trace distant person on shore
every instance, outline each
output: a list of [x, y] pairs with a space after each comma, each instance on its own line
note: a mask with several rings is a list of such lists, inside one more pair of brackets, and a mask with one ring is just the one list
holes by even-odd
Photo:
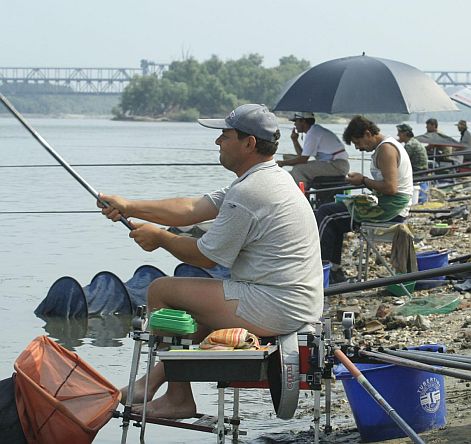
[[463, 149], [470, 152], [463, 155], [463, 159], [466, 163], [467, 162], [471, 161], [471, 134], [468, 129], [466, 120], [459, 120], [459, 121], [456, 125], [461, 136], [460, 139], [460, 143], [466, 146]]
[[[296, 154], [292, 159], [285, 159], [277, 162], [279, 166], [294, 166], [290, 172], [296, 183], [303, 182], [307, 188], [313, 179], [320, 176], [344, 176], [348, 173], [350, 166], [349, 167], [348, 155], [343, 144], [340, 140], [333, 132], [322, 126], [315, 123], [315, 117], [313, 113], [307, 112], [297, 112], [291, 120], [295, 123], [291, 134], [291, 138]], [[303, 147], [299, 141], [299, 134], [304, 132], [305, 136]], [[315, 160], [309, 161], [309, 157], [314, 157]]]
[[377, 199], [377, 205], [362, 208], [355, 206], [355, 198], [350, 199], [353, 205], [343, 203], [327, 203], [320, 206], [316, 212], [320, 238], [322, 259], [331, 262], [330, 283], [334, 284], [346, 281], [347, 279], [342, 269], [341, 262], [343, 235], [363, 221], [378, 222], [403, 222], [409, 211], [413, 190], [413, 180], [411, 163], [408, 155], [403, 146], [395, 138], [382, 135], [376, 124], [362, 116], [356, 116], [350, 122], [344, 132], [343, 139], [347, 145], [354, 144], [358, 151], [372, 152], [370, 170], [372, 178], [367, 177], [360, 173], [354, 172], [349, 173], [346, 181], [355, 186], [362, 185], [372, 191]]
[[[218, 264], [231, 268], [231, 277], [227, 279], [180, 277], [160, 277], [150, 285], [147, 296], [149, 312], [163, 308], [186, 310], [197, 320], [198, 330], [193, 339], [198, 344], [213, 330], [240, 327], [258, 336], [264, 337], [290, 333], [319, 320], [323, 311], [323, 274], [316, 221], [309, 203], [287, 172], [277, 166], [273, 158], [278, 146], [280, 135], [276, 118], [264, 105], [248, 104], [237, 107], [224, 119], [200, 119], [199, 123], [206, 127], [223, 130], [215, 142], [219, 147], [220, 163], [238, 176], [230, 186], [198, 197], [176, 198], [161, 200], [130, 200], [118, 196], [100, 195], [111, 206], [101, 209], [104, 215], [116, 222], [122, 217], [134, 217], [151, 223], [131, 222], [133, 228], [129, 236], [147, 252], [163, 248], [179, 260], [195, 266], [210, 268]], [[166, 393], [160, 398], [151, 400], [166, 379], [162, 361], [150, 371], [147, 412], [151, 417], [174, 418], [189, 418], [195, 415], [197, 409], [189, 382], [169, 382]], [[207, 232], [199, 239], [179, 236], [157, 226], [185, 226], [210, 220], [214, 220]], [[137, 381], [134, 404], [143, 403], [145, 391], [145, 377]], [[127, 387], [122, 392], [124, 402], [127, 395]], [[135, 406], [137, 412], [143, 406]]]
[[428, 166], [428, 159], [427, 152], [425, 146], [414, 137], [413, 129], [410, 125], [406, 124], [400, 124], [396, 125], [397, 131], [397, 135], [399, 142], [403, 143], [406, 151], [409, 156], [411, 163], [413, 171], [427, 170]]

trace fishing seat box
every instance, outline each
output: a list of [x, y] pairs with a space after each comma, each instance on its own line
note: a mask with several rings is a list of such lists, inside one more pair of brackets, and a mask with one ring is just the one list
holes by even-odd
[[[337, 187], [347, 185], [345, 181], [345, 176], [318, 176], [308, 183], [308, 189], [312, 188], [317, 189]], [[315, 194], [314, 203], [316, 209], [321, 205], [325, 203], [330, 203], [335, 202], [335, 195], [339, 192], [338, 191], [333, 191], [319, 192]]]
[[[172, 382], [194, 381], [199, 382], [229, 382], [231, 387], [248, 388], [269, 388], [269, 367], [275, 371], [279, 371], [279, 350], [277, 345], [269, 345], [266, 349], [258, 350], [212, 351], [205, 351], [199, 350], [195, 351], [185, 350], [157, 351], [157, 357], [163, 362], [166, 378]], [[308, 334], [301, 333], [297, 335], [299, 359], [299, 374], [300, 378], [299, 389], [304, 390], [311, 390], [307, 375], [309, 375], [311, 366], [310, 359], [311, 352], [308, 343]]]
[[171, 382], [181, 382], [185, 381], [204, 382], [258, 381], [267, 380], [268, 364], [270, 359], [277, 359], [278, 354], [274, 352], [279, 348], [275, 345], [268, 345], [259, 350], [197, 350], [178, 350], [158, 351], [157, 356], [164, 365], [166, 379]]

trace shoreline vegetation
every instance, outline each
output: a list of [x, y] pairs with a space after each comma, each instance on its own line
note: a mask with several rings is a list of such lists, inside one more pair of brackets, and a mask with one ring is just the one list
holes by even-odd
[[[47, 83], [0, 83], [0, 92], [9, 98], [16, 108], [23, 114], [27, 114], [52, 117], [85, 116], [104, 116], [119, 121], [154, 122], [193, 122], [200, 118], [220, 117], [241, 104], [248, 103], [265, 103], [271, 110], [287, 83], [311, 67], [306, 59], [299, 59], [293, 55], [281, 57], [277, 66], [269, 67], [263, 66], [263, 56], [253, 53], [234, 60], [222, 60], [214, 55], [206, 61], [200, 62], [193, 58], [172, 62], [169, 67], [161, 76], [153, 74], [135, 76], [120, 95], [89, 95], [73, 93], [72, 87]], [[424, 122], [431, 115], [441, 121], [471, 120], [471, 110], [463, 105], [458, 104], [459, 111], [412, 114], [408, 119]], [[404, 114], [370, 114], [365, 116], [378, 123], [391, 123], [404, 121]], [[317, 114], [319, 123], [345, 123], [350, 116]], [[285, 112], [277, 113], [278, 117], [287, 118], [292, 112], [304, 110], [293, 110], [289, 113]], [[0, 117], [9, 111], [0, 106]]]
[[[235, 60], [224, 61], [215, 56], [203, 62], [190, 58], [180, 61], [173, 61], [161, 77], [154, 74], [135, 76], [126, 87], [121, 95], [86, 95], [74, 94], [70, 87], [43, 83], [16, 83], [0, 84], [0, 92], [9, 98], [19, 112], [25, 114], [54, 117], [85, 116], [105, 116], [118, 121], [155, 122], [193, 122], [202, 117], [219, 117], [243, 103], [264, 103], [270, 108], [274, 106], [279, 95], [289, 81], [311, 67], [309, 62], [291, 55], [280, 58], [278, 66], [268, 68], [263, 66], [263, 57], [258, 54], [250, 54]], [[381, 123], [402, 121], [405, 116], [393, 114], [380, 114], [368, 116], [377, 122]], [[344, 123], [348, 117], [318, 114], [319, 123]], [[281, 112], [276, 114], [282, 119], [290, 117], [291, 113]], [[0, 117], [8, 111], [0, 106]]]

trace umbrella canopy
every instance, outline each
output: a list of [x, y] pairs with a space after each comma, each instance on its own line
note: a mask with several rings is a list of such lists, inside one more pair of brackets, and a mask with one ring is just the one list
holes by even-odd
[[437, 132], [428, 132], [424, 134], [417, 136], [416, 139], [423, 143], [428, 145], [443, 146], [455, 147], [464, 148], [465, 146], [453, 138], [444, 134]]
[[459, 103], [468, 107], [471, 107], [471, 89], [467, 87], [463, 87], [465, 88], [460, 89], [457, 91], [453, 92], [450, 96], [451, 99]]
[[337, 59], [325, 62], [309, 69], [290, 81], [275, 105], [274, 111], [295, 111], [350, 114], [379, 113], [397, 113], [408, 114], [413, 112], [456, 111], [457, 107], [435, 81], [421, 71], [409, 65], [391, 60], [370, 57], [362, 55]]

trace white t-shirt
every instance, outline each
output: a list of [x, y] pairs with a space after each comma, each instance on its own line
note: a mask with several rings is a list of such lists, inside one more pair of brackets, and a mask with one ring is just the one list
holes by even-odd
[[331, 131], [317, 124], [313, 124], [306, 133], [301, 156], [312, 156], [319, 160], [348, 159], [348, 155], [344, 148], [343, 144], [337, 136]]
[[317, 322], [323, 312], [323, 277], [318, 232], [315, 218], [309, 202], [296, 186], [291, 176], [272, 160], [255, 165], [229, 187], [209, 194], [205, 196], [219, 209], [218, 215], [209, 229], [197, 242], [198, 249], [207, 257], [221, 265], [231, 268], [231, 279], [222, 281], [226, 299], [239, 299], [238, 315], [253, 324], [284, 333], [295, 331], [305, 323]]

